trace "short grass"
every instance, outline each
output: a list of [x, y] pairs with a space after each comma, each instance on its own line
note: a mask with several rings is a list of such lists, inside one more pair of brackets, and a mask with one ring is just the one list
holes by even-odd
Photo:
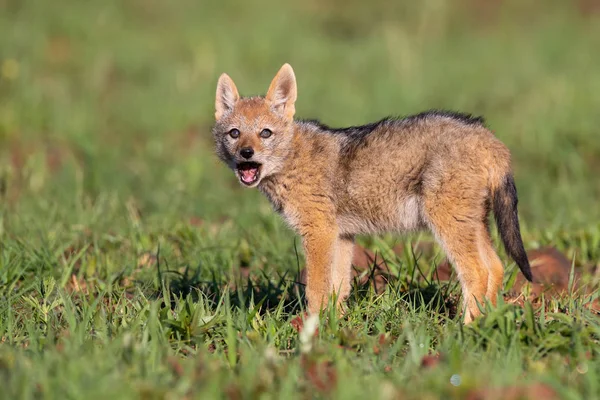
[[[316, 339], [299, 336], [290, 322], [303, 310], [303, 287], [296, 283], [303, 260], [298, 241], [255, 191], [242, 190], [231, 173], [213, 157], [210, 134], [216, 78], [226, 70], [245, 94], [262, 93], [281, 64], [291, 62], [299, 82], [298, 115], [336, 125], [360, 124], [388, 115], [408, 114], [431, 108], [447, 108], [485, 115], [489, 125], [513, 151], [524, 237], [528, 249], [552, 244], [573, 260], [574, 269], [583, 271], [600, 264], [600, 134], [600, 52], [600, 16], [591, 1], [427, 1], [413, 2], [314, 0], [285, 4], [271, 0], [236, 2], [133, 0], [78, 1], [0, 0], [0, 397], [7, 398], [368, 398], [463, 398], [475, 390], [542, 383], [568, 399], [600, 398], [600, 318], [585, 306], [589, 298], [576, 291], [538, 307], [503, 303], [467, 328], [455, 315], [456, 283], [416, 278], [440, 261], [442, 254], [420, 255], [409, 252], [388, 262], [397, 276], [382, 295], [356, 284], [345, 319], [322, 318]], [[397, 240], [414, 245], [422, 236], [405, 237], [361, 238], [363, 244], [385, 255]], [[442, 355], [434, 367], [422, 366], [424, 356]], [[507, 282], [515, 266], [507, 260]], [[585, 276], [586, 283], [597, 285], [597, 277]]]

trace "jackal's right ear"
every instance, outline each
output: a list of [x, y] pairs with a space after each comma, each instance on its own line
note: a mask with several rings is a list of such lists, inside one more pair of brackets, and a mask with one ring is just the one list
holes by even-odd
[[271, 83], [266, 96], [266, 100], [270, 103], [271, 107], [282, 114], [287, 118], [293, 118], [295, 111], [295, 103], [297, 96], [297, 86], [294, 72], [291, 66], [286, 63], [281, 68]]
[[215, 118], [218, 120], [224, 115], [233, 109], [234, 105], [238, 101], [240, 97], [236, 87], [232, 79], [227, 74], [223, 73], [220, 77], [217, 84], [215, 107]]

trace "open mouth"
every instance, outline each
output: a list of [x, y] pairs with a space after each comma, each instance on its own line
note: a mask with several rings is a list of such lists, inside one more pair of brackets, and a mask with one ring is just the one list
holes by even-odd
[[239, 163], [236, 167], [239, 178], [242, 183], [248, 186], [255, 184], [259, 180], [260, 174], [261, 165], [257, 163], [253, 162], [244, 162], [243, 163]]

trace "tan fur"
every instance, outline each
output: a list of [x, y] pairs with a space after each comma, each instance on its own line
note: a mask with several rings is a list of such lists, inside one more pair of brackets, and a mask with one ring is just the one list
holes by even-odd
[[[253, 161], [261, 164], [260, 181], [255, 184], [269, 199], [275, 208], [302, 238], [305, 250], [308, 276], [306, 291], [309, 312], [318, 313], [334, 293], [338, 294], [339, 307], [350, 292], [350, 275], [354, 235], [429, 229], [441, 244], [456, 268], [464, 296], [465, 322], [469, 322], [480, 313], [477, 303], [483, 303], [486, 298], [494, 304], [502, 284], [502, 264], [493, 248], [486, 221], [492, 196], [510, 171], [510, 154], [506, 147], [482, 124], [438, 113], [401, 120], [383, 121], [371, 127], [337, 132], [313, 122], [293, 121], [296, 84], [292, 68], [286, 64], [271, 83], [266, 97], [240, 98], [230, 108], [222, 93], [238, 93], [230, 77], [220, 79], [217, 92], [217, 121], [213, 130], [219, 157], [234, 169], [242, 160], [238, 150], [249, 145], [255, 150]], [[266, 127], [273, 132], [272, 138], [264, 139], [258, 134]], [[226, 134], [233, 128], [240, 130], [240, 137], [234, 140]]]

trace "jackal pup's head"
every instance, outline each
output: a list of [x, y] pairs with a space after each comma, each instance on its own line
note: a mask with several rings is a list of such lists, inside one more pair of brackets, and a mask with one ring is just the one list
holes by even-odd
[[217, 84], [215, 122], [213, 129], [217, 155], [232, 168], [243, 185], [249, 187], [257, 186], [261, 180], [280, 171], [290, 151], [293, 134], [293, 120], [297, 90], [294, 72], [289, 64], [284, 64], [272, 81], [265, 97], [240, 97], [233, 81], [227, 74], [222, 74]]

